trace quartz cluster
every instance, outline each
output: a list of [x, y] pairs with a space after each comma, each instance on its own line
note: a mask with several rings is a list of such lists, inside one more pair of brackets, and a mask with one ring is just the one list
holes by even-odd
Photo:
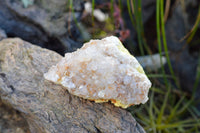
[[144, 104], [148, 99], [148, 93], [151, 83], [145, 74], [142, 67], [138, 62], [124, 47], [118, 38], [114, 36], [110, 36], [105, 38], [101, 40], [92, 40], [89, 42], [84, 44], [83, 47], [74, 52], [70, 53], [66, 53], [64, 58], [56, 65], [51, 67], [48, 72], [44, 74], [45, 79], [52, 81], [63, 86], [72, 94], [81, 97], [85, 99], [92, 100], [98, 103], [103, 102], [111, 101], [114, 105], [119, 107], [126, 108], [130, 106], [142, 103]]

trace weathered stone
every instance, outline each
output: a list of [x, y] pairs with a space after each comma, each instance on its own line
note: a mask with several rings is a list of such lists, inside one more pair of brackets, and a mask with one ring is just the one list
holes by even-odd
[[9, 106], [2, 103], [1, 98], [0, 100], [0, 133], [30, 133], [27, 122], [26, 121], [17, 110], [15, 110], [11, 107], [9, 107]]
[[0, 27], [6, 32], [9, 37], [19, 37], [29, 42], [36, 44], [36, 45], [50, 49], [62, 54], [66, 53], [66, 51], [72, 51], [81, 46], [81, 41], [83, 41], [81, 37], [81, 33], [80, 33], [74, 20], [76, 18], [78, 22], [83, 11], [82, 0], [73, 0], [74, 14], [69, 10], [70, 4], [69, 0], [61, 0], [57, 1], [49, 0], [34, 0], [34, 3], [25, 8], [21, 0], [0, 0]]
[[50, 133], [57, 132], [55, 133], [76, 132], [127, 132], [141, 133], [145, 132], [141, 126], [137, 123], [130, 113], [125, 110], [116, 107], [109, 103], [98, 104], [69, 94], [63, 87], [50, 82], [44, 79], [43, 74], [48, 70], [50, 66], [55, 65], [62, 57], [54, 52], [32, 45], [19, 39], [5, 39], [0, 42], [0, 96], [2, 100], [6, 105], [10, 105], [14, 109], [18, 110], [27, 121], [29, 125], [30, 131], [33, 133], [39, 133], [46, 132]]

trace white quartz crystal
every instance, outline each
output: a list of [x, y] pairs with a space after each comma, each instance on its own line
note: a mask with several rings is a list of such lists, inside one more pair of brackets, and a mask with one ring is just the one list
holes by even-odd
[[151, 83], [145, 74], [141, 66], [135, 58], [125, 49], [120, 41], [117, 37], [111, 36], [105, 38], [101, 40], [92, 40], [89, 42], [84, 44], [84, 46], [76, 51], [71, 53], [66, 53], [64, 58], [55, 66], [52, 66], [48, 72], [44, 74], [45, 79], [49, 80], [58, 84], [62, 84], [71, 94], [87, 99], [92, 100], [96, 102], [104, 102], [111, 101], [115, 106], [119, 106], [125, 108], [130, 107], [128, 106], [144, 103], [148, 100], [148, 93]]

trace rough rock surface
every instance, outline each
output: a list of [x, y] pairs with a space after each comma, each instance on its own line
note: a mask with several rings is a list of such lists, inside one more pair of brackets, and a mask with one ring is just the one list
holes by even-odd
[[22, 0], [0, 0], [0, 26], [6, 33], [10, 37], [19, 37], [27, 41], [35, 44], [55, 51], [62, 54], [66, 53], [66, 51], [72, 51], [81, 46], [81, 34], [78, 29], [74, 21], [75, 16], [78, 22], [79, 20], [83, 9], [82, 5], [83, 1], [81, 0], [73, 0], [74, 18], [72, 14], [69, 10], [69, 0], [61, 0], [57, 1], [53, 0], [33, 0], [33, 4], [25, 8], [23, 4]]
[[45, 132], [52, 133], [73, 132], [107, 132], [105, 133], [114, 132], [128, 132], [141, 133], [145, 132], [141, 126], [137, 123], [130, 113], [109, 103], [98, 104], [69, 94], [62, 86], [52, 83], [48, 81], [43, 78], [43, 73], [47, 72], [50, 66], [55, 65], [61, 58], [61, 56], [51, 51], [30, 44], [19, 39], [5, 39], [0, 42], [0, 97], [3, 102], [8, 105], [19, 111], [26, 120], [32, 133]]
[[11, 107], [9, 107], [9, 106], [2, 103], [1, 98], [0, 100], [0, 133], [30, 133], [28, 125], [26, 121], [21, 115], [19, 112], [20, 111], [15, 110]]
[[5, 38], [7, 37], [7, 36], [4, 30], [0, 29], [0, 41]]

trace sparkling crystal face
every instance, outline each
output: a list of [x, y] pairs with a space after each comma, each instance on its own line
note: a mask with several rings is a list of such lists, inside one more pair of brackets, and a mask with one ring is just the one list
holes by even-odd
[[148, 100], [148, 93], [151, 83], [145, 74], [141, 66], [135, 58], [125, 49], [120, 41], [117, 37], [112, 36], [99, 40], [92, 40], [89, 42], [84, 44], [82, 48], [74, 52], [65, 54], [65, 56], [56, 66], [52, 66], [48, 72], [44, 74], [45, 79], [49, 80], [56, 83], [64, 86], [71, 94], [87, 99], [92, 100], [98, 103], [103, 102], [111, 101], [114, 105], [119, 107], [126, 108], [133, 105], [144, 103]]

